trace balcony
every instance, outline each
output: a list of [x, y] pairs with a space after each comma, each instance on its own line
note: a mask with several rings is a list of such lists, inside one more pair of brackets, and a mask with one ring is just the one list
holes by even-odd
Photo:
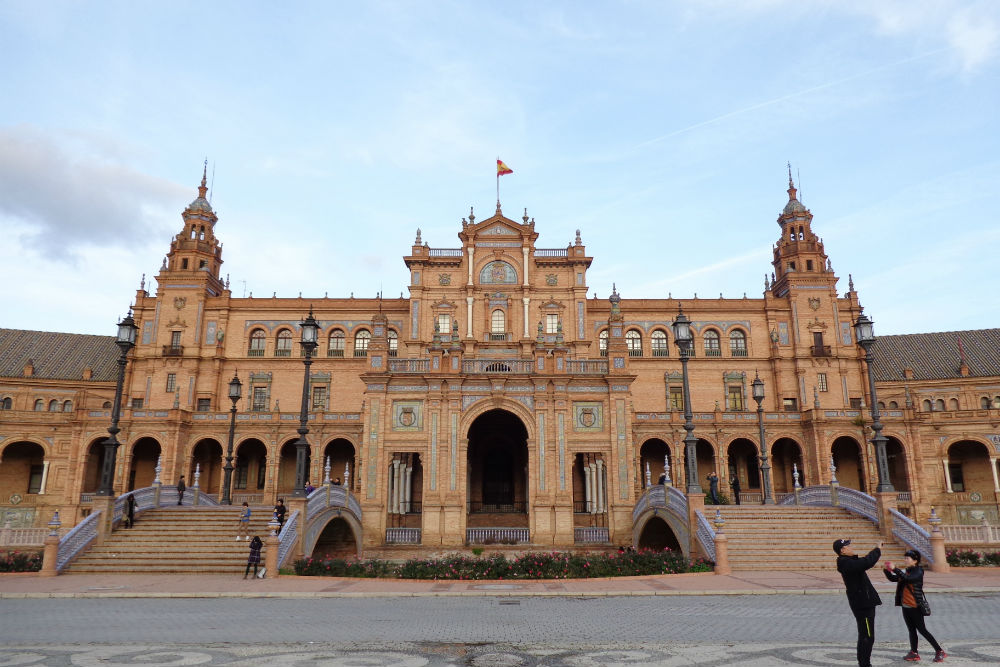
[[628, 352], [628, 356], [631, 357], [642, 357], [643, 355], [642, 350], [640, 349], [629, 349]]
[[731, 357], [747, 357], [748, 353], [746, 348], [731, 348]]
[[462, 360], [462, 372], [469, 374], [529, 374], [534, 372], [534, 360], [512, 359], [473, 359], [473, 360]]
[[166, 357], [178, 357], [183, 355], [184, 346], [178, 345], [164, 345], [162, 348], [162, 355]]
[[252, 348], [248, 350], [248, 357], [263, 357], [265, 352], [263, 348], [258, 349]]
[[525, 513], [527, 510], [527, 501], [512, 501], [503, 502], [493, 502], [489, 503], [485, 502], [471, 501], [468, 502], [468, 513], [472, 514], [481, 513]]
[[496, 341], [505, 342], [513, 340], [512, 334], [505, 332], [492, 332], [487, 334], [487, 341], [489, 342]]
[[652, 348], [652, 357], [669, 357], [669, 348]]
[[826, 345], [822, 346], [815, 345], [810, 348], [811, 350], [811, 355], [814, 357], [832, 357], [831, 346]]
[[344, 357], [344, 348], [329, 348], [327, 351], [327, 357], [342, 358]]
[[274, 353], [274, 357], [291, 357], [291, 349], [276, 349]]
[[464, 256], [463, 248], [452, 249], [448, 248], [429, 248], [428, 257], [456, 257], [460, 258]]
[[367, 352], [367, 348], [362, 349], [355, 349], [352, 355], [356, 358], [363, 358], [368, 356]]
[[704, 351], [706, 357], [721, 357], [721, 349], [717, 348], [706, 348]]
[[428, 371], [429, 367], [429, 359], [399, 359], [397, 360], [390, 360], [388, 364], [388, 371], [394, 373], [423, 373]]

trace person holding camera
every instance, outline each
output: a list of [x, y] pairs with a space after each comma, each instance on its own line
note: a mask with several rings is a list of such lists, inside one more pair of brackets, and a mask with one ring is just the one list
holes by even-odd
[[925, 627], [924, 617], [930, 615], [930, 607], [923, 590], [923, 571], [921, 565], [921, 553], [916, 550], [907, 550], [904, 555], [905, 568], [893, 567], [893, 563], [889, 561], [884, 562], [884, 574], [888, 580], [896, 583], [895, 606], [902, 607], [902, 614], [909, 634], [910, 652], [904, 657], [905, 661], [915, 662], [919, 660], [917, 631], [935, 648], [934, 662], [943, 662], [947, 655], [943, 649]]
[[883, 603], [868, 576], [867, 571], [878, 563], [883, 543], [879, 542], [867, 555], [860, 557], [856, 554], [849, 539], [838, 539], [833, 542], [833, 550], [838, 555], [836, 564], [844, 582], [849, 604], [856, 621], [858, 630], [857, 657], [859, 667], [871, 667], [871, 655], [874, 642], [874, 626], [876, 607]]

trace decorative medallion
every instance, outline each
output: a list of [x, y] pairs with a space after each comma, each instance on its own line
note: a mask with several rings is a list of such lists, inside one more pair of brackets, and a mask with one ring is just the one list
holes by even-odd
[[414, 409], [411, 405], [401, 410], [399, 420], [401, 425], [405, 427], [412, 427], [416, 422], [416, 417]]
[[599, 431], [603, 430], [603, 404], [600, 402], [573, 402], [573, 427], [575, 431]]
[[422, 429], [422, 401], [393, 401], [393, 414], [392, 427], [394, 431], [416, 431]]
[[451, 275], [448, 273], [439, 274], [439, 284], [444, 286], [451, 285]]
[[175, 297], [173, 301], [174, 306], [178, 310], [182, 310], [186, 305], [186, 301], [187, 301], [186, 297]]
[[558, 276], [555, 274], [546, 274], [545, 279], [546, 285], [551, 286], [556, 286], [558, 283]]
[[810, 297], [808, 300], [808, 304], [811, 309], [815, 311], [819, 309], [821, 304], [820, 298], [816, 297]]
[[9, 497], [9, 501], [12, 505], [16, 505], [20, 503], [23, 499], [20, 494], [15, 493]]

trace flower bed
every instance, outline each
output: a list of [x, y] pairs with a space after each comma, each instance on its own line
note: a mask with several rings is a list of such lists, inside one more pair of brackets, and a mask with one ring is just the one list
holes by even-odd
[[294, 564], [295, 574], [309, 576], [375, 577], [432, 580], [562, 579], [668, 574], [711, 571], [713, 563], [700, 559], [691, 562], [679, 552], [667, 550], [661, 551], [641, 550], [615, 554], [572, 554], [560, 552], [540, 553], [527, 553], [510, 560], [498, 553], [480, 557], [456, 555], [435, 559], [411, 559], [399, 565], [377, 559], [359, 560], [329, 559], [299, 559]]
[[986, 552], [977, 552], [970, 549], [959, 549], [946, 551], [946, 558], [949, 565], [959, 567], [975, 567], [979, 566], [994, 567], [1000, 566], [1000, 551]]
[[4, 553], [0, 553], [0, 572], [36, 572], [41, 570], [42, 562], [42, 556], [41, 552], [29, 552], [9, 551]]

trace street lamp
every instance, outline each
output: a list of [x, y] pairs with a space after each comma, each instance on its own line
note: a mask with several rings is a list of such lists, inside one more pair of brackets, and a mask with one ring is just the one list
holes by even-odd
[[306, 435], [309, 431], [308, 424], [308, 411], [310, 368], [312, 361], [312, 353], [317, 348], [317, 344], [319, 326], [313, 315], [311, 306], [308, 316], [301, 324], [301, 345], [305, 354], [303, 362], [305, 368], [300, 413], [299, 437], [296, 442], [296, 482], [293, 497], [306, 497], [305, 486], [309, 476], [308, 450], [309, 444]]
[[688, 359], [690, 355], [693, 343], [693, 337], [690, 321], [684, 314], [680, 306], [678, 315], [671, 327], [673, 331], [675, 342], [679, 349], [682, 366], [684, 413], [685, 420], [684, 427], [686, 433], [684, 439], [686, 455], [687, 481], [687, 494], [699, 494], [703, 492], [699, 482], [697, 467], [697, 440], [693, 434], [694, 428], [693, 417], [691, 407], [688, 373]]
[[118, 427], [122, 399], [124, 378], [128, 353], [135, 346], [137, 327], [134, 322], [130, 308], [128, 314], [118, 324], [116, 343], [119, 347], [121, 352], [118, 361], [119, 365], [115, 397], [112, 407], [112, 417], [111, 424], [108, 430], [109, 436], [104, 441], [104, 461], [102, 469], [100, 485], [97, 492], [97, 496], [114, 496], [113, 481], [116, 462], [116, 454], [119, 443], [116, 436], [121, 431]]
[[857, 343], [864, 349], [870, 393], [870, 411], [872, 422], [873, 437], [871, 441], [875, 448], [875, 455], [878, 474], [877, 492], [896, 492], [890, 480], [886, 452], [886, 445], [887, 439], [882, 433], [883, 426], [880, 420], [874, 375], [872, 367], [871, 349], [875, 341], [873, 322], [862, 311], [854, 324], [855, 334]]
[[755, 372], [755, 378], [751, 384], [753, 400], [757, 403], [757, 411], [759, 431], [760, 447], [760, 472], [762, 477], [764, 494], [763, 500], [763, 504], [767, 505], [775, 503], [772, 493], [770, 475], [770, 465], [768, 461], [767, 445], [763, 420], [763, 412], [762, 403], [765, 397], [764, 382], [759, 378], [759, 374]]
[[241, 398], [242, 383], [238, 377], [238, 373], [234, 373], [234, 378], [228, 383], [229, 393], [229, 397], [232, 402], [231, 417], [228, 439], [226, 462], [224, 468], [225, 474], [224, 479], [223, 496], [221, 504], [232, 505], [231, 495], [233, 464], [232, 466], [236, 415], [237, 411], [236, 404]]

